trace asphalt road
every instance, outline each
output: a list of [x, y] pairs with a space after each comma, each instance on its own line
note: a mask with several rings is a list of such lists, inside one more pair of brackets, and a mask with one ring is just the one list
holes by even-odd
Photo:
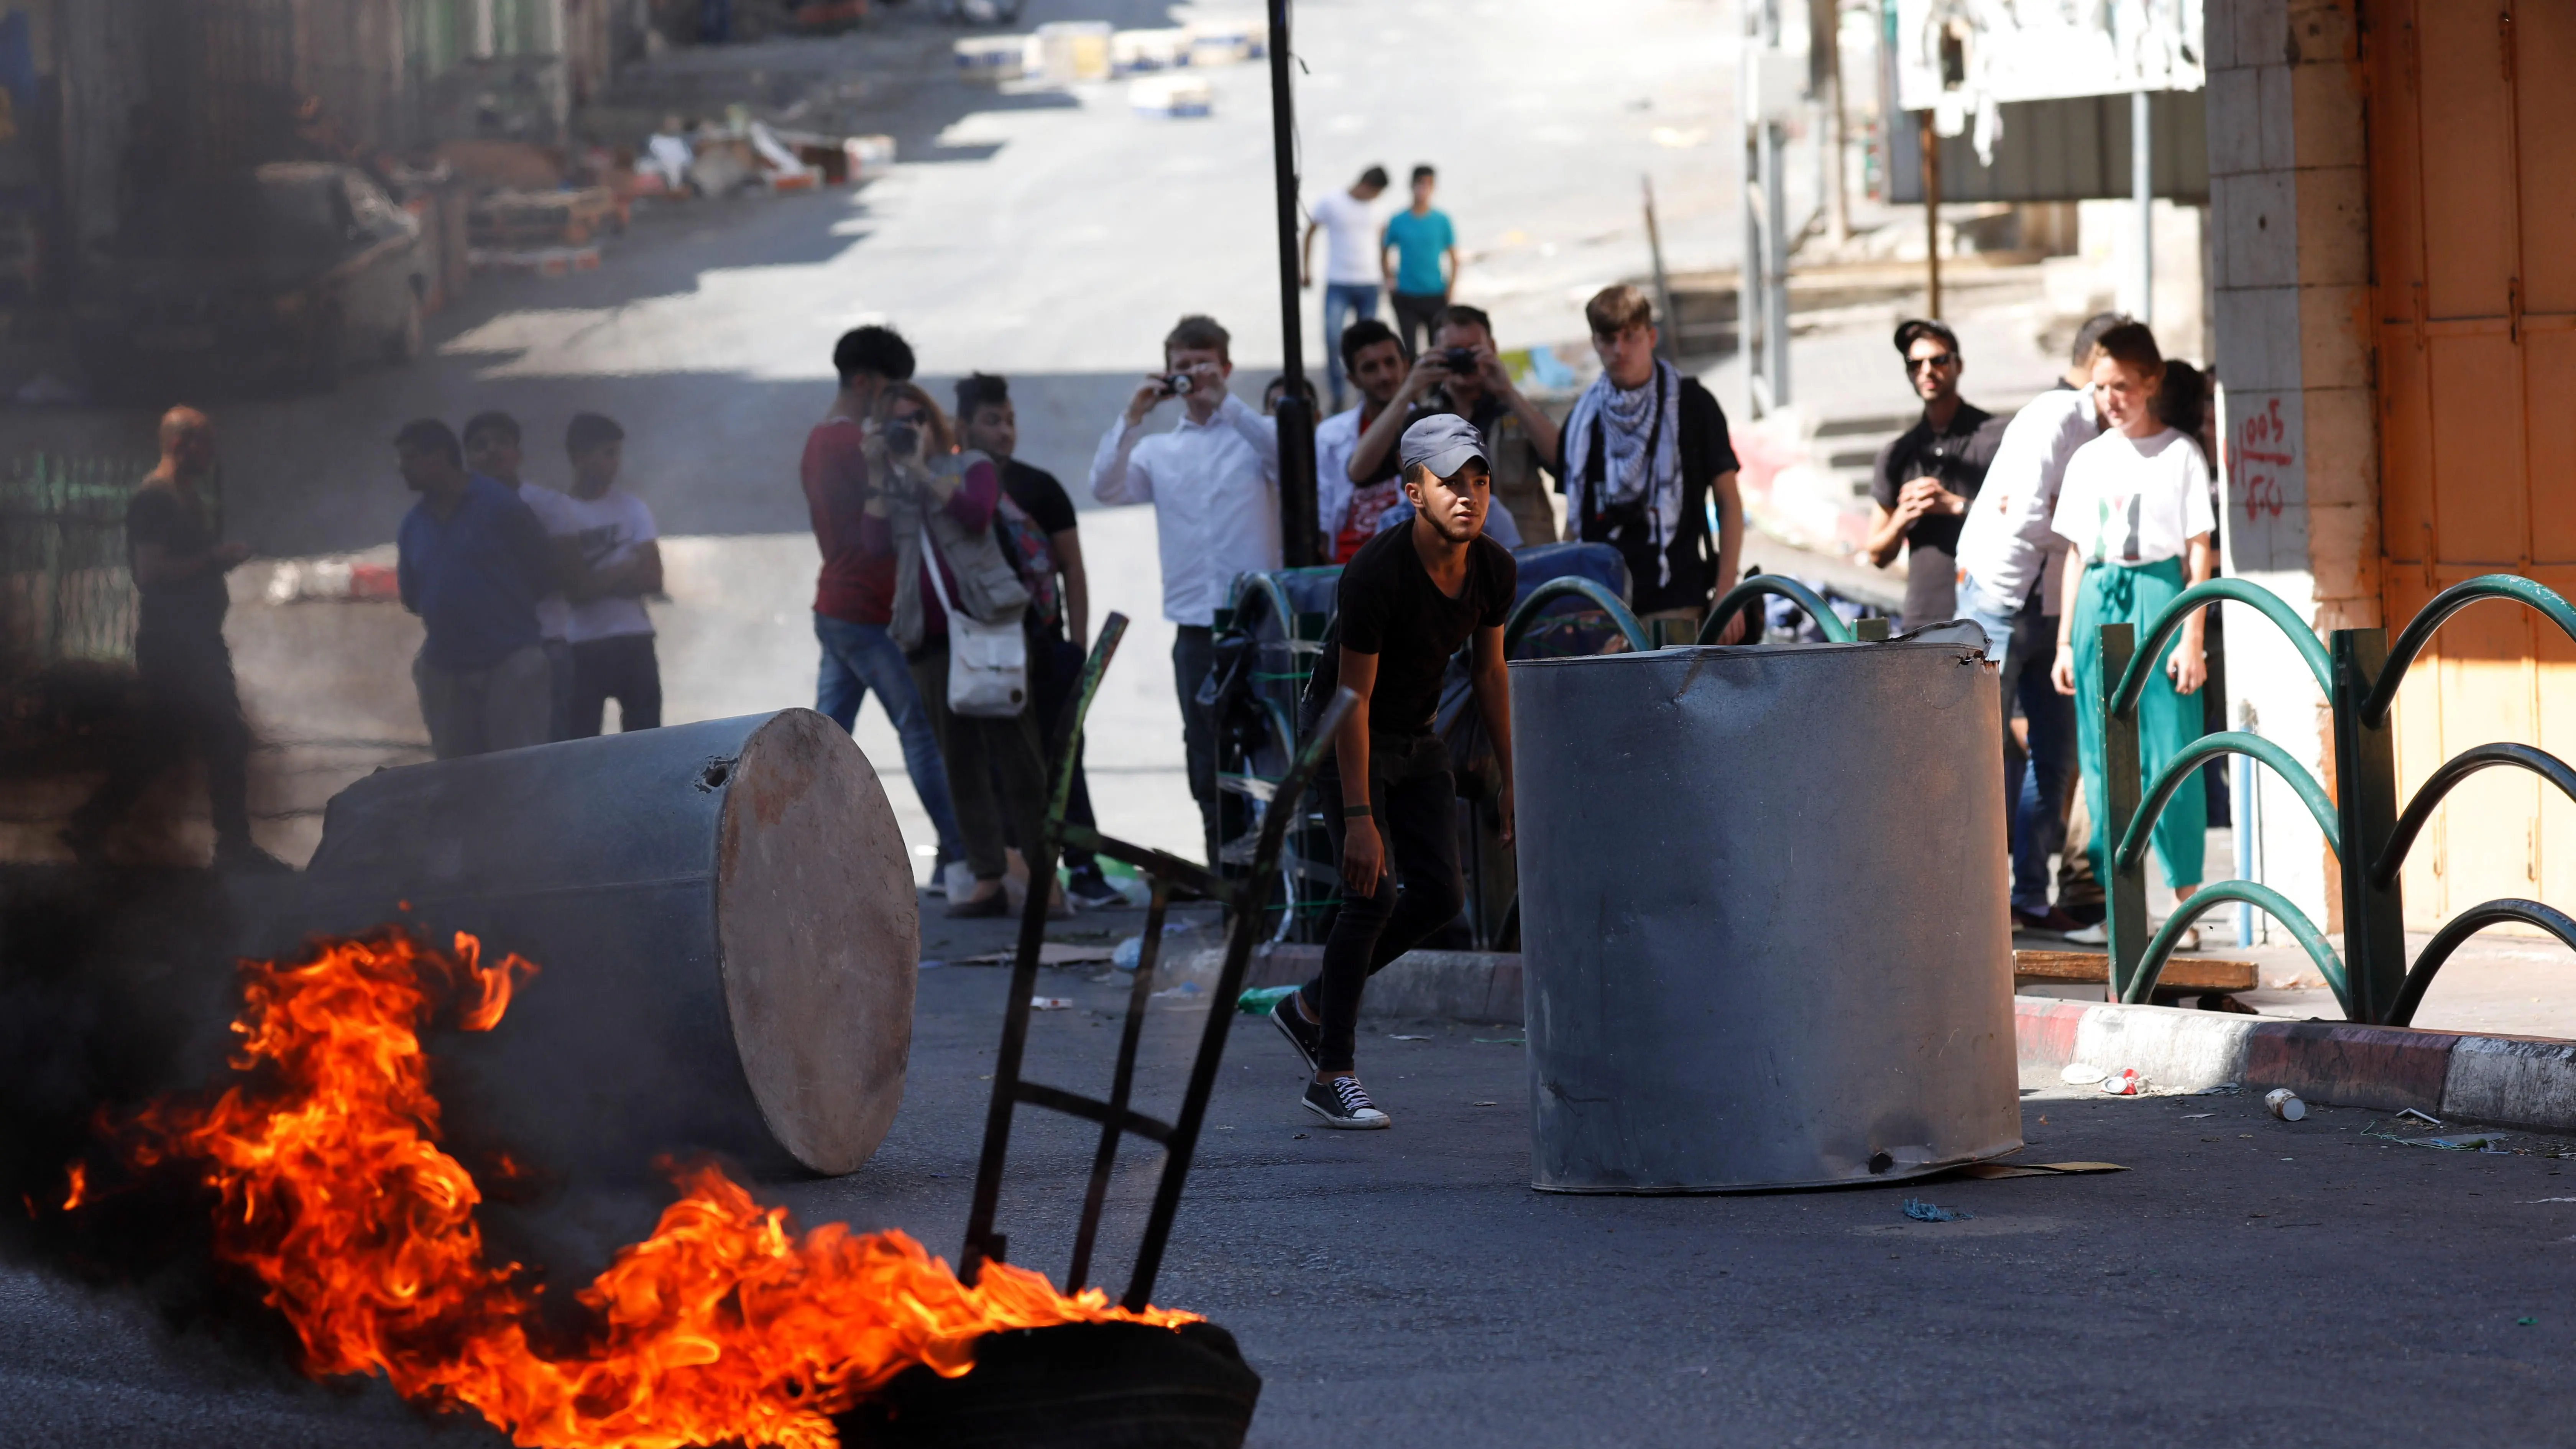
[[[2576, 1331], [2576, 1170], [2553, 1156], [2445, 1152], [2395, 1143], [2378, 1115], [2330, 1108], [2288, 1125], [2241, 1096], [2115, 1100], [2050, 1082], [2024, 1083], [2025, 1159], [2117, 1161], [2123, 1174], [1723, 1197], [1570, 1197], [1530, 1190], [1524, 1057], [1508, 1028], [1371, 1021], [1361, 1064], [1396, 1127], [1368, 1134], [1320, 1131], [1296, 1103], [1298, 1068], [1264, 1023], [1240, 1017], [1156, 1300], [1205, 1312], [1234, 1331], [1267, 1383], [1252, 1442], [1258, 1446], [1823, 1444], [2364, 1445], [2556, 1441], [2576, 1406], [2566, 1370]], [[17, 1272], [0, 1280], [0, 1443], [357, 1446], [500, 1442], [471, 1425], [426, 1423], [380, 1388], [315, 1387], [196, 1339], [168, 1342], [136, 1305]], [[883, 1150], [849, 1179], [764, 1184], [804, 1220], [902, 1227], [953, 1255], [974, 1169], [1005, 972], [953, 965], [924, 972], [906, 1104]], [[1061, 1274], [1090, 1136], [1035, 1113], [1023, 1118], [1001, 1220], [1019, 1260]], [[1104, 1087], [1124, 979], [1063, 970], [1043, 987], [1080, 1005], [1035, 1016], [1031, 1075], [1082, 1091]], [[1103, 1279], [1117, 1289], [1153, 1178], [1151, 1160], [1129, 1160], [1114, 1186]], [[1148, 1029], [1149, 1110], [1178, 1089], [1179, 1064], [1206, 1017], [1171, 1008]], [[623, 1194], [587, 1206], [601, 1224], [650, 1221], [655, 1196]], [[1966, 1221], [1924, 1225], [1899, 1214], [1909, 1195], [1975, 1214]], [[2576, 1151], [2517, 1135], [2506, 1147]]]

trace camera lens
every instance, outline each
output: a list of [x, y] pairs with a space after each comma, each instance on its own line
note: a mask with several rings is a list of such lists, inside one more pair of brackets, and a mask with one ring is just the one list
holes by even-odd
[[1166, 394], [1173, 396], [1184, 396], [1193, 390], [1194, 380], [1189, 374], [1176, 373], [1164, 378]]

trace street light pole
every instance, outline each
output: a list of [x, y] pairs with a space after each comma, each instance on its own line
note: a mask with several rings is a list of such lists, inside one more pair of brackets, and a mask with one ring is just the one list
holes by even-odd
[[1282, 319], [1283, 373], [1291, 382], [1276, 407], [1282, 554], [1288, 567], [1321, 564], [1316, 501], [1315, 419], [1298, 384], [1303, 381], [1301, 272], [1299, 238], [1299, 192], [1291, 63], [1289, 0], [1268, 0], [1269, 36]]

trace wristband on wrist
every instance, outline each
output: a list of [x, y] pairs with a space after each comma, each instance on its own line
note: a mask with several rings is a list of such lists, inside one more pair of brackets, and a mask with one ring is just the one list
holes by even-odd
[[1343, 819], [1373, 818], [1373, 807], [1370, 803], [1346, 804], [1342, 808]]

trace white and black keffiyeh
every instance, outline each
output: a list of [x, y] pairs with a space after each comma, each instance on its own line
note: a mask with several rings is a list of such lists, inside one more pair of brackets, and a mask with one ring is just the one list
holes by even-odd
[[1604, 371], [1580, 396], [1562, 432], [1566, 478], [1579, 481], [1588, 494], [1596, 422], [1602, 451], [1600, 495], [1594, 506], [1624, 507], [1643, 502], [1651, 543], [1659, 561], [1659, 586], [1670, 585], [1669, 545], [1680, 530], [1683, 501], [1679, 408], [1681, 377], [1671, 364], [1658, 358], [1651, 381], [1635, 389], [1620, 389]]

